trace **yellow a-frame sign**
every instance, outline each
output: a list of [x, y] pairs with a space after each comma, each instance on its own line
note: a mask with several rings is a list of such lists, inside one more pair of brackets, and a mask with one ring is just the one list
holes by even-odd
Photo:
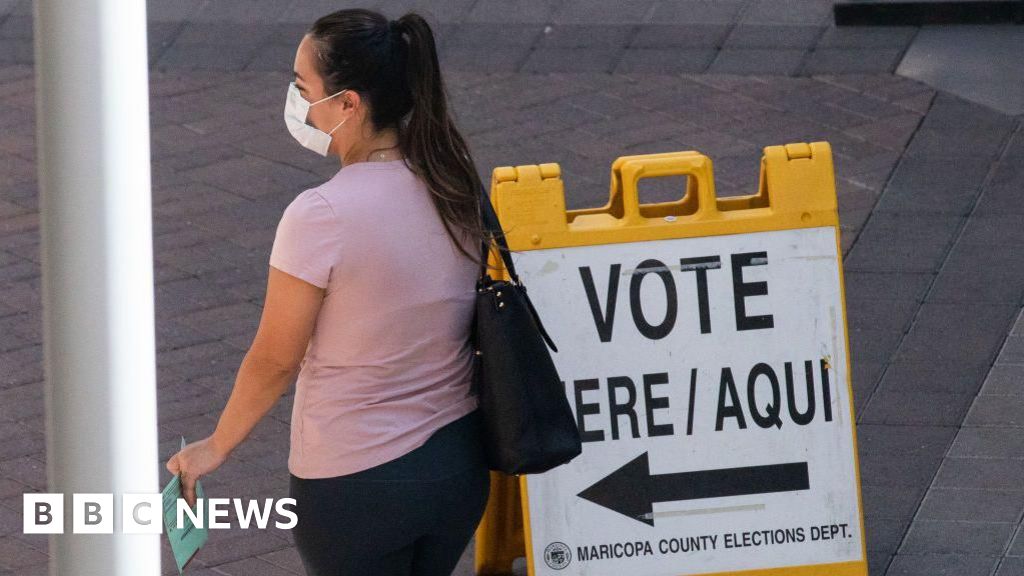
[[[477, 574], [510, 573], [513, 559], [525, 555], [530, 576], [596, 576], [741, 575], [867, 576], [867, 572], [836, 195], [831, 150], [827, 141], [764, 147], [758, 193], [747, 196], [716, 198], [711, 159], [695, 151], [619, 157], [612, 166], [610, 201], [600, 208], [567, 210], [558, 164], [501, 167], [493, 170], [491, 198], [505, 230], [517, 270], [559, 351], [552, 354], [585, 442], [582, 455], [545, 474], [512, 477], [492, 471], [491, 499], [476, 535]], [[678, 201], [640, 204], [637, 184], [641, 178], [686, 175], [686, 191]]]

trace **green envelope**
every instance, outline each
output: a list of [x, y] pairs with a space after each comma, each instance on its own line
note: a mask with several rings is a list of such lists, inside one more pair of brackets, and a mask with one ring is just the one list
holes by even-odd
[[[209, 511], [201, 483], [197, 478], [195, 489], [198, 507], [202, 508], [204, 528], [199, 528], [195, 526], [188, 515], [184, 514], [183, 520], [184, 524], [180, 530], [177, 526], [177, 499], [182, 497], [180, 478], [180, 474], [176, 474], [162, 490], [162, 499], [164, 512], [163, 517], [165, 530], [180, 574], [199, 549], [206, 543], [208, 536]], [[183, 436], [180, 447], [184, 448], [186, 444]]]

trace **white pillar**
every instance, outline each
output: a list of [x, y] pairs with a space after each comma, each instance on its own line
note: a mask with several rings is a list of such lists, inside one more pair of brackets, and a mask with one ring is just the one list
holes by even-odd
[[[35, 0], [34, 24], [37, 134], [40, 200], [47, 465], [48, 491], [65, 494], [65, 533], [50, 536], [51, 576], [156, 576], [160, 574], [160, 536], [122, 533], [120, 497], [127, 492], [160, 492], [157, 429], [151, 209], [146, 5], [144, 0]], [[114, 534], [71, 534], [72, 493], [114, 493]]]

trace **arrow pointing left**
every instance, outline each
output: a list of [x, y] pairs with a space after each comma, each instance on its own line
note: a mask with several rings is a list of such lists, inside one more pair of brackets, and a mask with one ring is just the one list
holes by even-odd
[[648, 452], [644, 453], [579, 493], [580, 497], [611, 510], [653, 526], [653, 502], [663, 502], [800, 490], [809, 489], [808, 467], [806, 462], [801, 462], [756, 466], [715, 469], [651, 475], [649, 467]]

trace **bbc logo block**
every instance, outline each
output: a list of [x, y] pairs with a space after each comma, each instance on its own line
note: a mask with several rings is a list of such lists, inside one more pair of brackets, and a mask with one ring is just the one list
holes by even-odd
[[[114, 532], [114, 498], [112, 493], [73, 493], [71, 505], [72, 532], [79, 533], [110, 534]], [[65, 499], [63, 493], [24, 493], [23, 498], [23, 532], [27, 534], [63, 534], [65, 523]], [[160, 493], [140, 493], [136, 494], [123, 494], [121, 500], [121, 533], [145, 534], [162, 533], [162, 499]]]

